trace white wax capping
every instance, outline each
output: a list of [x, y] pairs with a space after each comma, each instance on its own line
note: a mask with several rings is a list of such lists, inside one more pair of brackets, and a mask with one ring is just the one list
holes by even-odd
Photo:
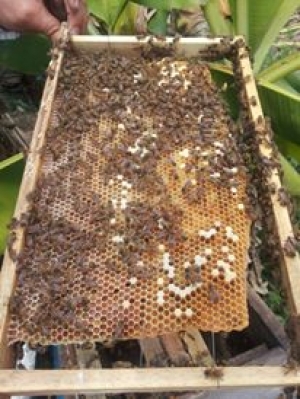
[[225, 281], [229, 283], [233, 281], [236, 277], [236, 273], [233, 271], [228, 271], [225, 275]]
[[220, 273], [218, 269], [214, 269], [211, 271], [211, 275], [214, 277], [218, 277]]
[[235, 255], [231, 254], [229, 254], [228, 257], [228, 261], [230, 262], [234, 262], [236, 258], [235, 259]]
[[212, 249], [210, 248], [205, 248], [204, 252], [206, 256], [211, 256], [212, 254]]
[[159, 306], [160, 304], [160, 306], [164, 304], [165, 300], [163, 298], [159, 297], [158, 299], [157, 297], [157, 302]]
[[196, 255], [194, 259], [195, 263], [195, 264], [197, 267], [201, 267], [203, 265], [207, 263], [207, 259], [206, 258], [201, 256], [202, 255]]
[[161, 244], [159, 244], [158, 247], [159, 251], [162, 252], [165, 250], [165, 245]]
[[170, 255], [168, 252], [165, 252], [163, 255], [163, 259], [164, 261], [168, 261], [169, 263]]
[[201, 123], [202, 119], [204, 115], [202, 114], [201, 113], [198, 117], [197, 121], [199, 122], [197, 123]]
[[112, 237], [112, 242], [115, 243], [122, 243], [124, 242], [124, 238], [121, 236], [117, 235]]
[[130, 307], [130, 303], [129, 300], [124, 300], [123, 303], [123, 307], [124, 309], [128, 309]]
[[220, 142], [216, 141], [212, 144], [216, 147], [219, 148], [223, 148], [224, 146], [224, 144]]
[[159, 278], [157, 279], [157, 283], [159, 286], [163, 286], [164, 282], [164, 279], [163, 278]]
[[137, 282], [137, 278], [135, 277], [131, 277], [129, 280], [129, 281], [131, 285], [135, 285]]
[[191, 265], [189, 261], [186, 261], [184, 264], [184, 268], [186, 269], [190, 267]]
[[217, 230], [215, 228], [211, 228], [209, 231], [211, 236], [215, 236], [213, 235], [217, 234]]
[[121, 200], [121, 204], [120, 206], [121, 210], [125, 210], [127, 207], [127, 202], [128, 202], [126, 198], [122, 198]]
[[117, 199], [113, 198], [114, 199], [111, 199], [112, 204], [114, 209], [118, 208], [117, 207]]
[[188, 158], [190, 153], [190, 150], [186, 148], [186, 149], [183, 150], [179, 152], [180, 156], [185, 157], [183, 158]]
[[168, 272], [168, 276], [171, 280], [172, 279], [175, 277], [175, 272], [173, 267], [170, 267]]

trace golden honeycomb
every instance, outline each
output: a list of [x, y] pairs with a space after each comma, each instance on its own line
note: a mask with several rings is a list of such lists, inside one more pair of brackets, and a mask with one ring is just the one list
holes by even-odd
[[67, 53], [60, 74], [54, 106], [42, 154], [42, 165], [36, 189], [29, 197], [33, 207], [28, 215], [24, 248], [17, 262], [17, 284], [10, 306], [9, 340], [45, 344], [135, 338], [160, 335], [194, 326], [203, 331], [227, 331], [244, 329], [248, 323], [246, 296], [246, 265], [249, 242], [250, 220], [246, 212], [246, 176], [235, 140], [235, 132], [218, 90], [212, 80], [208, 67], [199, 60], [177, 60], [172, 57], [159, 58], [128, 56], [104, 52], [96, 55]]

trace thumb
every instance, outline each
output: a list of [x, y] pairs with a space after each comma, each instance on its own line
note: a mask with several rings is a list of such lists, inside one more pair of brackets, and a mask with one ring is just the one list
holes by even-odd
[[49, 37], [50, 37], [52, 41], [56, 41], [58, 39], [59, 35], [60, 28], [60, 24], [59, 20], [49, 13], [47, 9], [41, 3], [41, 7], [36, 14], [38, 16], [33, 20], [35, 21], [31, 21], [31, 29], [37, 32], [43, 33]]

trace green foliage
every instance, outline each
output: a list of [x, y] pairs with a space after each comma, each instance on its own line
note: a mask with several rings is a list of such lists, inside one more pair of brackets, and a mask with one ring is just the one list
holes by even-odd
[[281, 322], [283, 325], [287, 321], [288, 315], [288, 313], [286, 305], [284, 299], [283, 300], [281, 289], [277, 287], [277, 286], [273, 284], [269, 284], [269, 290], [267, 294], [264, 298], [267, 304], [273, 312], [274, 312]]
[[[288, 19], [300, 5], [300, 0], [246, 0], [242, 1], [236, 0], [229, 0], [230, 12], [230, 18], [221, 11], [220, 0], [208, 0], [202, 8], [213, 33], [217, 35], [243, 35], [251, 47], [254, 60], [253, 67], [257, 81], [259, 93], [264, 112], [271, 119], [273, 128], [276, 134], [278, 146], [285, 156], [299, 161], [300, 139], [300, 58], [299, 51], [291, 54], [289, 50], [281, 53], [282, 57], [273, 62], [270, 53], [271, 46]], [[282, 157], [283, 166], [287, 174], [286, 181], [293, 194], [299, 195], [299, 189], [296, 190], [296, 186], [300, 187], [300, 177]], [[213, 66], [219, 75], [223, 74], [223, 80], [227, 75], [228, 83], [232, 81], [232, 73], [229, 69], [225, 69], [221, 66]]]
[[12, 157], [4, 161], [0, 162], [0, 210], [1, 208], [0, 217], [0, 254], [4, 252], [7, 234], [7, 225], [11, 219], [15, 206], [16, 201], [23, 172], [24, 165], [23, 156], [19, 154]]
[[47, 54], [50, 48], [50, 41], [45, 37], [41, 35], [27, 34], [21, 36], [15, 40], [0, 41], [0, 65], [10, 69], [30, 74], [36, 74], [44, 72], [49, 62], [49, 58]]
[[[96, 18], [99, 28], [100, 26], [99, 32], [113, 34], [132, 34], [136, 32], [134, 27], [137, 16], [138, 4], [156, 10], [155, 15], [150, 20], [148, 24], [148, 32], [158, 34], [165, 35], [167, 31], [167, 24], [169, 13], [172, 9], [177, 9], [186, 10], [199, 8], [199, 0], [131, 0], [88, 0], [88, 4], [90, 12]], [[123, 17], [132, 28], [131, 30], [125, 29], [125, 31], [119, 21]]]

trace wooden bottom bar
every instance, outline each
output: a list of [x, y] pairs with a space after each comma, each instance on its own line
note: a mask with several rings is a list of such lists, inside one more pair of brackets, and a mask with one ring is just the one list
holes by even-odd
[[230, 367], [224, 368], [224, 376], [220, 379], [207, 378], [204, 373], [205, 368], [201, 367], [185, 368], [164, 368], [130, 369], [74, 370], [46, 370], [26, 371], [4, 370], [0, 371], [0, 394], [21, 395], [35, 396], [40, 395], [88, 394], [100, 393], [107, 394], [142, 392], [171, 392], [208, 390], [222, 388], [246, 388], [288, 386], [300, 386], [300, 372], [292, 372], [285, 374], [283, 367]]

